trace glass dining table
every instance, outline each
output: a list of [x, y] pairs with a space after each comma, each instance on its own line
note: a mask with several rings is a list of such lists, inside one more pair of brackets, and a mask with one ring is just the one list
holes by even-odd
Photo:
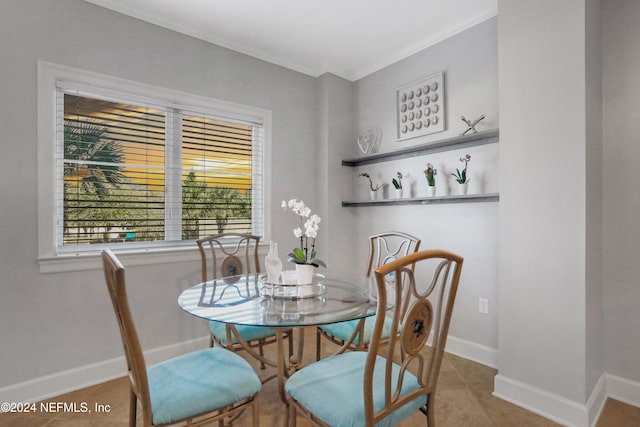
[[[277, 378], [280, 396], [283, 402], [287, 402], [284, 386], [286, 379], [299, 367], [302, 358], [304, 335], [304, 327], [321, 325], [356, 319], [362, 319], [375, 314], [376, 307], [375, 302], [370, 299], [365, 279], [360, 283], [352, 282], [316, 275], [313, 284], [300, 286], [290, 285], [273, 285], [266, 282], [266, 275], [254, 274], [225, 277], [200, 283], [183, 291], [177, 300], [179, 305], [186, 313], [208, 320], [214, 320], [228, 324], [233, 334], [240, 338], [235, 329], [236, 325], [258, 326], [273, 328], [276, 333], [276, 361], [261, 356], [240, 339], [240, 343], [246, 351], [266, 364], [276, 368], [276, 374], [268, 379]], [[297, 334], [297, 342], [296, 351], [287, 358], [284, 343], [284, 332], [292, 328]]]

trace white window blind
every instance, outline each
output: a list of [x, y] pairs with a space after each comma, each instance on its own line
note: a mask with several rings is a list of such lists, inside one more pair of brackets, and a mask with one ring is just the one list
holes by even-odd
[[56, 243], [59, 251], [75, 251], [103, 246], [146, 246], [189, 241], [211, 234], [234, 231], [262, 235], [264, 231], [263, 166], [263, 124], [234, 114], [227, 117], [194, 108], [184, 108], [170, 102], [111, 93], [106, 94], [65, 86], [61, 81], [57, 87], [56, 152]]

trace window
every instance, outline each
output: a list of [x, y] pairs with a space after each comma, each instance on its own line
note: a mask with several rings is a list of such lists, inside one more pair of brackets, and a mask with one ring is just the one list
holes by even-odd
[[47, 233], [54, 246], [39, 237], [40, 258], [97, 251], [103, 247], [136, 249], [163, 248], [185, 245], [193, 246], [193, 240], [211, 234], [235, 231], [265, 236], [265, 135], [270, 125], [270, 114], [266, 111], [77, 71], [40, 63], [40, 84], [55, 84], [55, 94], [52, 142], [40, 137], [39, 150], [52, 149], [51, 163], [38, 173], [44, 175], [48, 169], [53, 184], [48, 184], [46, 176], [39, 176], [39, 187], [51, 188], [53, 197], [43, 201], [43, 190], [39, 196], [39, 211], [45, 209], [51, 202], [50, 218], [39, 212], [40, 224], [54, 225]]

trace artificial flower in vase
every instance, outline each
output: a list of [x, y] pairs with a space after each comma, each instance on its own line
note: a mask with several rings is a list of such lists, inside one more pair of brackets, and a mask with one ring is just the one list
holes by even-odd
[[398, 171], [395, 178], [392, 179], [392, 183], [395, 189], [396, 193], [396, 198], [402, 198], [403, 194], [402, 180], [403, 176], [401, 172], [399, 171]]
[[430, 196], [434, 196], [436, 192], [436, 186], [435, 177], [437, 174], [437, 169], [435, 169], [431, 163], [427, 163], [427, 168], [423, 171], [426, 177], [428, 184], [428, 191]]
[[365, 172], [359, 174], [359, 176], [368, 178], [370, 187], [370, 196], [371, 200], [376, 200], [377, 198], [378, 193], [377, 193], [381, 186], [378, 184], [374, 186], [374, 185], [371, 178], [369, 174]]
[[286, 210], [287, 208], [300, 217], [300, 227], [295, 228], [293, 231], [295, 237], [300, 239], [300, 245], [287, 254], [288, 260], [296, 265], [296, 270], [298, 273], [298, 284], [312, 284], [314, 269], [321, 266], [327, 268], [324, 262], [316, 258], [315, 242], [321, 219], [318, 215], [312, 213], [302, 200], [292, 199], [287, 202], [283, 200], [281, 206]]
[[468, 163], [472, 157], [468, 154], [464, 155], [466, 156], [460, 158], [459, 160], [465, 163], [465, 168], [461, 171], [456, 168], [456, 173], [451, 175], [455, 177], [456, 181], [460, 184], [460, 188], [461, 194], [465, 195], [468, 191], [468, 183], [471, 181], [467, 177], [467, 171]]

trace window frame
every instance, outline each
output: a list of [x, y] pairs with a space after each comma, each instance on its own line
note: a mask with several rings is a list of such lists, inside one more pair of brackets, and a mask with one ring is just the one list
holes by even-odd
[[[37, 261], [42, 273], [96, 269], [101, 268], [99, 252], [106, 244], [91, 250], [73, 251], [58, 251], [56, 240], [56, 209], [55, 193], [57, 184], [56, 165], [56, 88], [60, 81], [66, 87], [75, 87], [85, 92], [98, 91], [100, 95], [118, 98], [125, 94], [128, 100], [144, 102], [152, 99], [169, 108], [199, 111], [231, 119], [248, 120], [262, 123], [263, 131], [262, 174], [263, 198], [262, 202], [264, 241], [269, 241], [271, 233], [271, 147], [272, 115], [271, 110], [229, 102], [83, 70], [38, 60], [38, 72], [37, 93], [38, 97], [37, 178], [37, 224], [38, 252]], [[187, 261], [200, 259], [197, 248], [186, 241], [164, 241], [118, 250], [122, 254], [127, 254], [128, 265], [137, 265]]]

